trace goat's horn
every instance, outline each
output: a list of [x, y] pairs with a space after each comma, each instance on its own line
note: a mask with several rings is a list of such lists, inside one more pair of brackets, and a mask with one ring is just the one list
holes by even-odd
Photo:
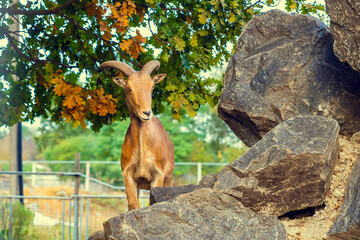
[[120, 71], [128, 77], [133, 73], [136, 71], [132, 68], [132, 67], [125, 63], [118, 61], [107, 61], [103, 63], [102, 63], [100, 67], [101, 69], [108, 68], [114, 68]]
[[144, 67], [140, 70], [146, 72], [150, 75], [154, 73], [158, 70], [160, 66], [160, 62], [156, 60], [152, 60], [148, 62], [143, 66]]

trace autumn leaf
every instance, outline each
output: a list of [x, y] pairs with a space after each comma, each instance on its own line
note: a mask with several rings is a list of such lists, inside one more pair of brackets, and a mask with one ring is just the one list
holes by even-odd
[[201, 36], [207, 36], [208, 35], [208, 31], [205, 29], [202, 30], [197, 33]]
[[198, 43], [196, 35], [194, 35], [190, 40], [189, 42], [192, 47], [194, 47], [198, 46]]
[[269, 6], [274, 3], [274, 0], [267, 0], [266, 2], [268, 6]]
[[100, 31], [106, 31], [108, 29], [106, 21], [102, 21], [99, 23], [100, 29]]
[[206, 24], [207, 20], [207, 18], [206, 13], [204, 9], [200, 9], [198, 10], [200, 14], [198, 15], [198, 19], [200, 24]]
[[228, 21], [231, 23], [235, 22], [237, 20], [236, 16], [232, 13], [230, 13], [230, 17]]
[[174, 111], [178, 112], [182, 109], [183, 105], [183, 104], [180, 99], [178, 99], [174, 101], [171, 103], [171, 105]]
[[104, 40], [109, 41], [110, 41], [110, 40], [112, 37], [112, 35], [108, 29], [104, 34], [103, 37]]
[[134, 38], [125, 40], [121, 43], [119, 45], [121, 49], [132, 56], [132, 58], [137, 59], [137, 58], [141, 52], [145, 52], [145, 48], [140, 44], [142, 44], [146, 43], [146, 38], [142, 37], [142, 35], [137, 30], [137, 34]]
[[168, 91], [176, 91], [178, 88], [175, 86], [171, 84], [169, 84], [164, 88]]
[[186, 19], [186, 23], [190, 25], [192, 22], [192, 18], [189, 16], [187, 16]]
[[172, 114], [172, 118], [174, 118], [176, 120], [180, 121], [181, 117], [181, 114], [178, 112], [176, 112]]
[[96, 94], [92, 96], [89, 100], [90, 107], [90, 111], [101, 116], [105, 116], [108, 114], [115, 114], [116, 110], [116, 105], [117, 99], [115, 99], [110, 95], [104, 95], [104, 89], [102, 88], [97, 90], [96, 89]]
[[191, 104], [190, 104], [185, 107], [186, 111], [187, 114], [191, 117], [195, 117], [197, 113], [196, 112]]
[[119, 45], [121, 49], [122, 50], [128, 52], [130, 51], [131, 46], [133, 42], [133, 40], [131, 39], [127, 39], [125, 40], [121, 43]]
[[288, 7], [292, 10], [298, 9], [296, 8], [298, 7], [297, 4], [295, 0], [290, 1], [293, 3]]
[[293, 3], [288, 7], [291, 7], [289, 8], [293, 10], [297, 9], [297, 4], [295, 2]]
[[196, 102], [197, 97], [196, 96], [193, 92], [190, 92], [188, 97], [190, 101], [194, 102], [195, 100]]
[[177, 36], [174, 36], [175, 46], [178, 51], [182, 51], [185, 47], [185, 41]]

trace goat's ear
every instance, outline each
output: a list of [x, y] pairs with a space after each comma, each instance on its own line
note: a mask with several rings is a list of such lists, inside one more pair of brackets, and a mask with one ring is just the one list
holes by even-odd
[[159, 74], [155, 75], [152, 79], [155, 84], [156, 84], [163, 80], [166, 76], [166, 74]]
[[118, 77], [113, 77], [113, 81], [118, 85], [124, 88], [125, 88], [125, 82], [122, 78]]

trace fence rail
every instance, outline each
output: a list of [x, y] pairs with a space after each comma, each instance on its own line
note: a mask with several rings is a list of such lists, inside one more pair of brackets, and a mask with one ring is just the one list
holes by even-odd
[[[84, 165], [86, 166], [85, 175], [80, 175], [85, 178], [85, 190], [89, 191], [89, 182], [90, 180], [104, 185], [110, 185], [106, 183], [91, 177], [90, 174], [91, 164], [100, 164], [115, 165], [119, 165], [119, 161], [110, 161], [90, 160], [81, 160], [79, 165]], [[31, 164], [32, 166], [32, 173], [35, 173], [32, 178], [32, 184], [34, 187], [36, 179], [35, 176], [38, 173], [36, 165], [39, 164], [75, 164], [75, 161], [45, 160], [34, 160], [32, 161], [24, 161], [23, 163], [24, 165]], [[175, 162], [175, 166], [196, 166], [197, 168], [197, 182], [201, 181], [202, 175], [202, 167], [205, 166], [225, 166], [227, 163], [200, 162]], [[0, 164], [7, 164], [10, 162], [6, 161], [0, 161]], [[110, 187], [112, 186], [107, 186]]]

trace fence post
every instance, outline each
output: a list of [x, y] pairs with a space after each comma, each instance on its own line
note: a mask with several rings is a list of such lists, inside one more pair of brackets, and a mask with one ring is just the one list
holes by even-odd
[[12, 238], [12, 234], [13, 220], [13, 198], [10, 198], [9, 215], [9, 240], [13, 239]]
[[[35, 187], [36, 181], [36, 175], [34, 174], [31, 176], [31, 186], [34, 187]], [[32, 173], [37, 173], [36, 172], [36, 162], [34, 161], [32, 161]]]
[[89, 185], [90, 169], [90, 161], [86, 161], [86, 175], [85, 186], [85, 190], [88, 191], [89, 191]]
[[[78, 199], [80, 184], [80, 180], [79, 175], [76, 175], [75, 178], [75, 189], [74, 208], [74, 225], [73, 238], [74, 240], [78, 240], [78, 221], [79, 215], [78, 217], [79, 211], [78, 212], [79, 199]], [[75, 172], [78, 173], [80, 172], [80, 153], [76, 153], [75, 156]]]
[[199, 183], [202, 177], [202, 164], [203, 163], [199, 162], [197, 164], [197, 183]]

